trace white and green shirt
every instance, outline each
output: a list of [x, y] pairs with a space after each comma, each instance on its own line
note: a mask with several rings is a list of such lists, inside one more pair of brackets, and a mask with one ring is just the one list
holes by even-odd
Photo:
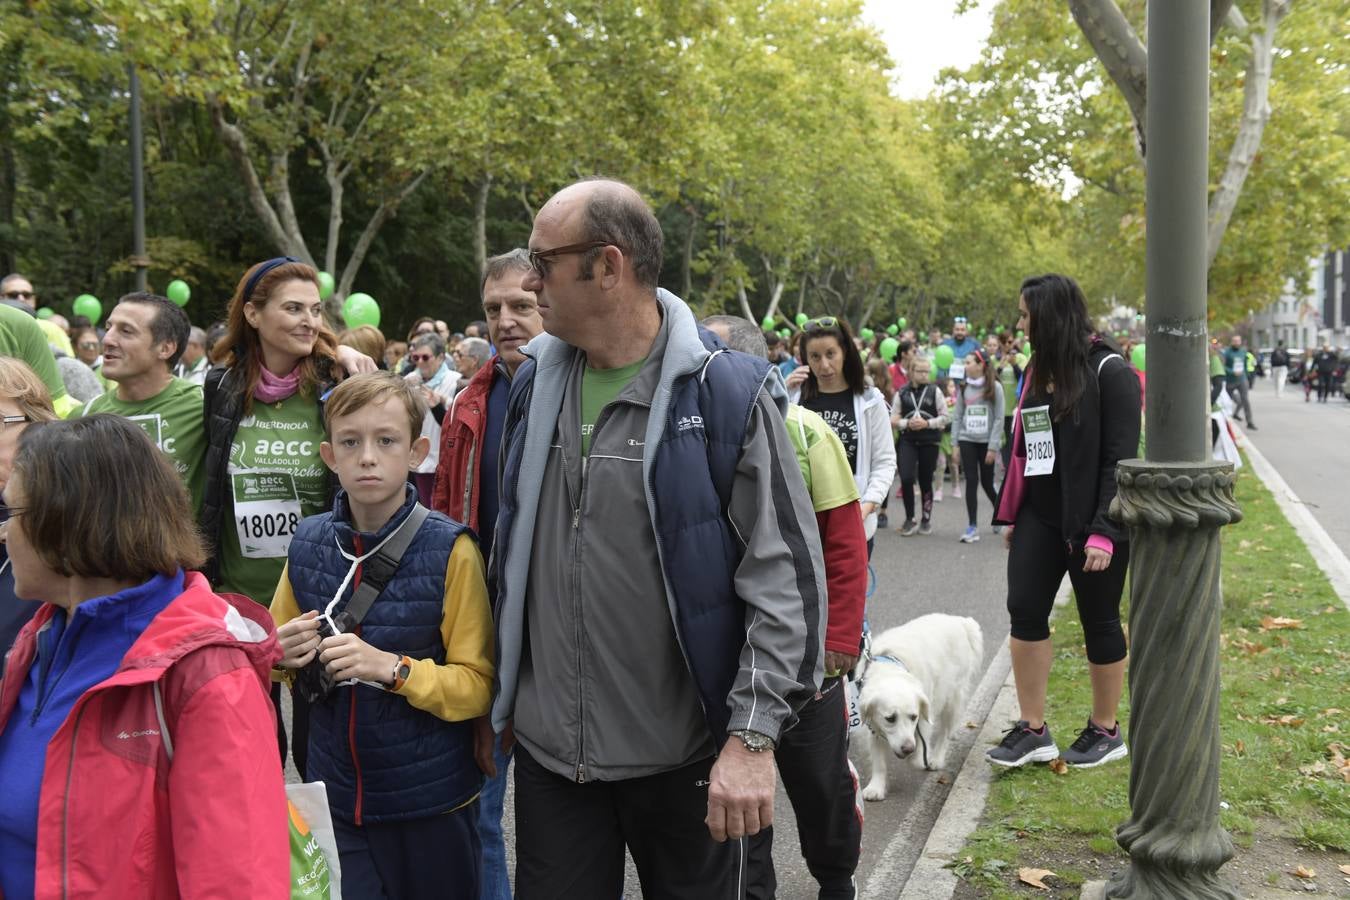
[[264, 605], [270, 603], [281, 576], [291, 540], [301, 519], [328, 508], [329, 474], [318, 452], [325, 436], [319, 404], [313, 398], [297, 394], [271, 405], [255, 400], [251, 412], [241, 419], [230, 448], [226, 508], [221, 537], [221, 590], [243, 594]]
[[130, 402], [119, 399], [115, 388], [90, 400], [81, 408], [72, 413], [71, 418], [103, 413], [120, 415], [139, 425], [170, 459], [189, 491], [194, 514], [199, 513], [204, 489], [204, 460], [207, 443], [203, 423], [203, 389], [199, 386], [175, 377], [161, 392], [145, 400]]

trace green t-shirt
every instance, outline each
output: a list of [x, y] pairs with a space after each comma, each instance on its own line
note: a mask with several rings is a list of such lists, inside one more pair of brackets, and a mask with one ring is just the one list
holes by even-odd
[[271, 602], [285, 564], [290, 541], [301, 519], [322, 512], [328, 507], [329, 473], [318, 452], [325, 435], [319, 405], [314, 398], [297, 394], [277, 403], [267, 404], [254, 400], [252, 411], [241, 420], [230, 448], [226, 508], [221, 537], [221, 591], [241, 593], [266, 606]]
[[583, 373], [581, 396], [581, 434], [583, 455], [589, 454], [592, 433], [603, 409], [617, 398], [624, 388], [637, 376], [647, 359], [643, 358], [625, 367], [614, 369], [596, 369], [586, 366]]
[[[42, 329], [35, 318], [27, 313], [0, 302], [0, 355], [16, 358], [30, 366], [43, 382], [54, 401], [66, 396], [66, 389], [57, 369], [53, 353]], [[64, 412], [58, 403], [57, 414]]]
[[199, 512], [204, 488], [204, 460], [207, 443], [203, 423], [203, 392], [201, 387], [175, 376], [160, 393], [143, 401], [127, 402], [118, 399], [115, 388], [92, 399], [70, 416], [72, 418], [100, 413], [109, 413], [123, 416], [140, 426], [169, 458], [188, 489], [192, 503], [194, 515]]
[[858, 500], [860, 497], [845, 449], [833, 429], [815, 412], [793, 404], [789, 409], [785, 422], [789, 438], [794, 448], [801, 471], [813, 503], [813, 511], [819, 513]]

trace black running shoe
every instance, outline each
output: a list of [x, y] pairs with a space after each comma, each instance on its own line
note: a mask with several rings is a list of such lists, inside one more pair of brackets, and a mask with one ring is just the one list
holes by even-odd
[[1087, 725], [1068, 750], [1063, 753], [1063, 759], [1070, 766], [1085, 768], [1095, 767], [1128, 755], [1128, 750], [1118, 723], [1113, 731], [1109, 732], [1094, 723], [1089, 718]]
[[999, 745], [986, 752], [986, 757], [992, 764], [1009, 768], [1020, 767], [1030, 762], [1049, 762], [1059, 757], [1059, 751], [1050, 733], [1048, 725], [1043, 725], [1040, 734], [1030, 729], [1027, 721], [1019, 720], [1008, 731]]

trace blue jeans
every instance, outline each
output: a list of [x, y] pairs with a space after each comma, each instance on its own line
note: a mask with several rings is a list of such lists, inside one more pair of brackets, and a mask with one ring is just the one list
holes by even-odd
[[479, 799], [478, 828], [482, 847], [481, 886], [480, 900], [511, 900], [512, 896], [508, 873], [505, 843], [501, 824], [502, 820], [508, 768], [512, 756], [512, 752], [503, 752], [500, 734], [494, 738], [494, 760], [497, 772], [496, 776], [486, 780]]

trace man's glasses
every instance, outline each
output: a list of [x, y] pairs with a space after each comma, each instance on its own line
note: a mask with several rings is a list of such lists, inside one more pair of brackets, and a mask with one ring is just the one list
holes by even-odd
[[830, 330], [837, 330], [839, 326], [837, 317], [825, 316], [807, 321], [802, 327], [804, 332], [809, 333]]
[[31, 300], [37, 295], [32, 291], [15, 291], [6, 291], [4, 295], [7, 299], [16, 300]]
[[561, 256], [579, 253], [610, 245], [610, 241], [594, 240], [543, 250], [529, 250], [529, 260], [532, 270], [541, 280], [547, 277], [548, 271], [547, 261]]
[[428, 362], [436, 358], [430, 354], [415, 354], [408, 354], [408, 358], [414, 362]]

